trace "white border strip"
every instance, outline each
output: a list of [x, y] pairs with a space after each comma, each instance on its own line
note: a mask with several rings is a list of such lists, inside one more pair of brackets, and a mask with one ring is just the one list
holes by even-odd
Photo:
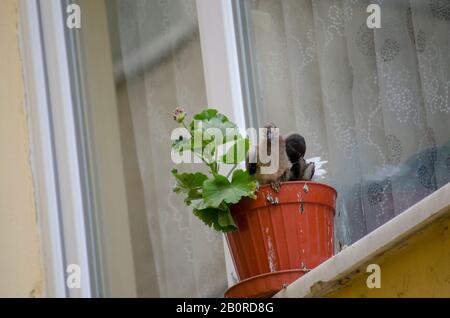
[[293, 297], [298, 298], [302, 297], [321, 296], [321, 295], [312, 294], [312, 287], [316, 284], [320, 282], [326, 285], [329, 282], [335, 282], [344, 277], [381, 253], [387, 250], [419, 229], [422, 228], [443, 214], [449, 211], [450, 207], [450, 183], [444, 186], [394, 218], [320, 265], [304, 276], [299, 279], [277, 294], [273, 297]]
[[36, 1], [20, 0], [20, 24], [21, 50], [23, 61], [24, 75], [26, 90], [26, 106], [29, 116], [31, 155], [31, 160], [38, 212], [38, 220], [43, 248], [43, 255], [45, 288], [45, 297], [66, 297], [63, 248], [58, 205], [56, 179], [54, 163], [54, 152], [51, 128], [46, 90], [46, 80], [42, 53], [43, 51], [37, 12], [37, 5]]
[[[50, 297], [91, 297], [90, 274], [88, 264], [88, 255], [79, 162], [79, 155], [77, 147], [77, 137], [72, 100], [72, 89], [70, 85], [70, 73], [66, 50], [65, 29], [62, 1], [47, 1], [21, 0], [23, 43], [24, 64], [26, 65], [25, 76], [28, 92], [28, 106], [32, 128], [34, 172], [38, 189], [38, 200], [45, 254], [45, 267], [51, 267], [46, 273], [46, 294]], [[65, 285], [66, 266], [70, 264], [78, 264], [81, 269], [81, 289], [67, 289]]]
[[77, 147], [77, 133], [75, 125], [74, 108], [72, 101], [73, 92], [71, 86], [69, 64], [67, 57], [65, 32], [65, 18], [62, 13], [67, 11], [62, 6], [62, 1], [40, 1], [44, 36], [44, 47], [47, 60], [48, 78], [50, 93], [50, 102], [54, 128], [54, 140], [56, 148], [61, 206], [61, 216], [63, 220], [63, 229], [66, 257], [66, 266], [73, 264], [79, 265], [81, 269], [81, 289], [69, 289], [69, 297], [91, 297], [91, 292], [88, 257], [83, 200], [80, 176], [79, 155]]
[[[207, 94], [207, 98], [209, 106], [217, 109], [221, 112], [228, 115], [233, 122], [244, 130], [246, 128], [242, 89], [235, 29], [232, 5], [232, 1], [226, 0], [196, 0], [202, 52], [205, 82]], [[224, 247], [227, 272], [228, 286], [234, 285], [236, 276], [228, 246], [224, 237]]]
[[231, 0], [196, 0], [197, 8], [201, 42], [205, 81], [209, 106], [215, 108], [224, 113], [229, 114], [233, 121], [240, 127], [245, 128], [245, 119], [238, 55], [232, 6]]

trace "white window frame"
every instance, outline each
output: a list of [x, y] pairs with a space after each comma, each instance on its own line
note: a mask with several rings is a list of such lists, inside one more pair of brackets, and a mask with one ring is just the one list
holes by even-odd
[[[30, 130], [32, 163], [42, 243], [45, 274], [45, 297], [94, 297], [99, 295], [95, 271], [89, 261], [91, 255], [87, 205], [83, 190], [81, 151], [77, 143], [77, 129], [73, 101], [78, 92], [71, 84], [70, 63], [67, 57], [67, 42], [65, 31], [63, 1], [20, 0], [22, 50]], [[233, 2], [229, 0], [196, 0], [208, 104], [227, 114], [239, 127], [246, 128], [246, 123], [255, 124], [255, 119], [246, 114], [244, 103], [258, 103], [250, 98], [243, 85], [244, 73], [240, 65], [237, 32]], [[380, 237], [378, 247], [386, 245], [386, 229], [390, 228], [388, 235], [394, 236], [406, 232], [429, 217], [436, 209], [420, 216], [417, 207], [412, 207], [384, 225], [352, 247], [323, 264], [302, 279], [303, 284], [296, 283], [280, 296], [303, 296], [307, 294], [307, 287], [331, 273], [328, 267], [337, 260], [346, 259], [346, 268], [341, 267], [341, 273], [351, 266], [350, 260], [355, 258], [346, 254], [372, 250], [365, 245], [374, 237]], [[68, 289], [66, 283], [66, 267], [70, 264], [78, 264], [81, 269], [81, 289]], [[433, 204], [444, 203], [448, 205], [448, 200], [441, 195], [449, 192], [449, 185], [423, 200]], [[234, 269], [228, 247], [224, 239], [225, 256], [229, 286], [235, 283], [233, 276]], [[409, 228], [392, 230], [393, 225], [400, 226], [405, 220], [413, 222]], [[360, 259], [368, 255], [358, 255]]]
[[233, 121], [240, 127], [246, 128], [244, 109], [243, 106], [243, 98], [236, 37], [235, 30], [232, 2], [228, 0], [218, 0], [214, 1], [206, 0], [196, 0], [200, 33], [206, 89], [208, 104], [230, 115]]
[[[86, 226], [79, 158], [79, 151], [77, 147], [75, 121], [72, 100], [74, 92], [70, 84], [69, 63], [67, 59], [62, 1], [55, 1], [20, 0], [22, 50], [29, 117], [33, 174], [36, 187], [36, 196], [43, 249], [44, 274], [45, 284], [44, 292], [46, 297], [93, 297], [91, 286], [92, 279], [88, 261]], [[66, 279], [70, 277], [66, 271], [69, 264], [80, 265], [80, 288], [67, 288]]]
[[38, 17], [36, 14], [37, 6], [36, 2], [24, 0], [20, 4], [22, 49], [25, 77], [25, 84], [27, 88], [27, 100], [26, 104], [29, 117], [29, 125], [31, 129], [31, 154], [38, 209], [38, 218], [40, 225], [43, 248], [43, 254], [46, 296], [64, 297], [66, 293], [64, 279], [64, 262], [61, 233], [60, 215], [59, 214], [57, 192], [56, 173], [54, 165], [54, 149], [51, 136], [50, 122], [45, 80], [40, 29], [35, 27], [39, 25]]
[[[43, 248], [43, 259], [45, 271], [45, 297], [88, 297], [97, 296], [94, 274], [89, 265], [89, 252], [88, 223], [82, 176], [80, 150], [77, 144], [77, 131], [73, 100], [78, 92], [71, 84], [70, 63], [67, 57], [67, 39], [65, 33], [64, 1], [20, 0], [22, 50], [29, 117], [33, 172], [37, 191], [36, 195]], [[228, 115], [239, 126], [245, 128], [245, 117], [232, 5], [231, 1], [223, 0], [212, 1], [206, 0], [196, 0], [201, 40], [208, 103]], [[66, 284], [67, 276], [66, 269], [69, 264], [78, 264], [81, 269], [81, 289], [69, 289]], [[231, 274], [234, 270], [226, 242], [224, 242], [229, 285], [234, 283]]]
[[[203, 61], [204, 73], [208, 104], [227, 114], [238, 126], [247, 129], [246, 125], [241, 77], [237, 43], [235, 23], [232, 1], [226, 0], [196, 0]], [[223, 241], [226, 265], [228, 286], [235, 285], [237, 277], [228, 245], [224, 236]]]

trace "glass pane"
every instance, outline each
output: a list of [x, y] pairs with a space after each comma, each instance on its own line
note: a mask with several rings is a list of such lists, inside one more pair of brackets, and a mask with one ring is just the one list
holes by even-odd
[[369, 15], [366, 10], [371, 1], [254, 0], [242, 2], [250, 27], [244, 40], [250, 48], [247, 53], [256, 61], [252, 73], [256, 77], [248, 79], [259, 92], [252, 110], [258, 117], [260, 126], [270, 121], [276, 123], [284, 133], [296, 131], [305, 136], [307, 143], [307, 158], [319, 156], [326, 161], [327, 177], [324, 182], [332, 184], [338, 191], [338, 208], [336, 220], [336, 236], [341, 245], [352, 243], [450, 181], [450, 63], [449, 46], [450, 26], [449, 5], [439, 1], [380, 1], [382, 26], [378, 29], [369, 29], [365, 23]]
[[[227, 285], [222, 236], [202, 224], [185, 206], [181, 198], [172, 192], [173, 182], [170, 172], [173, 165], [170, 155], [170, 140], [172, 129], [177, 126], [171, 115], [176, 106], [181, 106], [190, 114], [196, 113], [207, 105], [195, 0], [161, 0], [157, 1], [137, 0], [85, 0], [80, 2], [82, 8], [83, 22], [81, 37], [88, 101], [87, 111], [92, 132], [91, 140], [95, 161], [95, 171], [101, 217], [99, 222], [103, 229], [101, 249], [106, 255], [102, 265], [110, 272], [105, 279], [116, 297], [115, 289], [128, 296], [135, 292], [139, 297], [205, 297], [221, 296]], [[134, 283], [120, 276], [120, 265], [129, 272], [134, 272]], [[127, 255], [126, 244], [130, 244], [131, 250]], [[114, 235], [109, 235], [110, 229], [116, 229]], [[114, 265], [119, 273], [114, 276]], [[123, 240], [118, 240], [117, 235], [122, 235]]]

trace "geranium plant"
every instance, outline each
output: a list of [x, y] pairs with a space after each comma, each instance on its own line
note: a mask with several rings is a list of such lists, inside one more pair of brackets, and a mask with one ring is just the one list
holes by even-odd
[[[189, 153], [192, 159], [195, 155], [201, 163], [206, 166], [208, 170], [206, 174], [202, 172], [186, 173], [179, 172], [176, 168], [172, 169], [172, 174], [176, 180], [176, 185], [172, 191], [184, 195], [184, 202], [192, 209], [193, 213], [207, 225], [218, 231], [226, 232], [238, 229], [230, 212], [230, 206], [237, 203], [244, 197], [255, 198], [256, 180], [245, 170], [238, 168], [239, 164], [245, 160], [249, 149], [249, 140], [239, 132], [239, 128], [224, 115], [214, 109], [208, 108], [193, 116], [191, 122], [187, 124], [187, 115], [182, 109], [176, 109], [174, 113], [174, 120], [180, 124], [184, 131], [172, 142], [172, 152], [178, 154]], [[221, 173], [227, 171], [226, 175]]]

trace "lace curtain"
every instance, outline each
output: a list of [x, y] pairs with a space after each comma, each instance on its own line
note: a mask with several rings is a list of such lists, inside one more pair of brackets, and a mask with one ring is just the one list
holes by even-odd
[[[128, 195], [131, 208], [130, 214], [134, 261], [138, 287], [138, 296], [169, 297], [221, 297], [227, 285], [222, 236], [204, 225], [185, 206], [180, 197], [172, 192], [174, 184], [170, 172], [173, 166], [170, 155], [171, 133], [176, 126], [171, 115], [176, 106], [181, 106], [191, 115], [207, 106], [195, 3], [194, 0], [119, 0], [107, 2], [109, 12], [118, 97], [123, 142], [130, 151], [124, 155]], [[137, 163], [130, 163], [135, 155]]]
[[274, 121], [286, 132], [295, 130], [303, 134], [307, 141], [307, 157], [320, 156], [327, 161], [328, 178], [324, 181], [331, 184], [338, 190], [338, 205], [336, 219], [336, 235], [337, 247], [350, 244], [384, 223], [450, 181], [450, 2], [443, 0], [415, 0], [377, 1], [381, 8], [381, 29], [367, 29], [367, 6], [375, 1], [343, 0], [336, 1], [320, 0], [251, 0], [250, 6], [254, 25], [252, 43], [257, 62], [262, 121]]
[[[307, 157], [319, 156], [328, 161], [326, 182], [332, 184], [339, 192], [336, 220], [336, 246], [352, 243], [448, 182], [450, 178], [450, 56], [450, 3], [442, 0], [380, 1], [382, 28], [373, 30], [366, 27], [368, 1], [346, 0], [249, 0], [254, 25], [251, 41], [255, 53], [261, 104], [258, 110], [264, 121], [273, 121], [285, 132], [298, 131], [305, 136], [308, 144]], [[204, 83], [195, 0], [116, 0], [107, 2], [109, 12], [120, 118], [124, 148], [128, 152], [124, 157], [125, 164], [134, 260], [139, 296], [184, 297], [221, 296], [227, 286], [222, 237], [206, 227], [185, 207], [181, 199], [171, 191], [170, 133], [175, 126], [170, 117], [174, 107], [182, 105], [191, 115], [207, 105]]]

